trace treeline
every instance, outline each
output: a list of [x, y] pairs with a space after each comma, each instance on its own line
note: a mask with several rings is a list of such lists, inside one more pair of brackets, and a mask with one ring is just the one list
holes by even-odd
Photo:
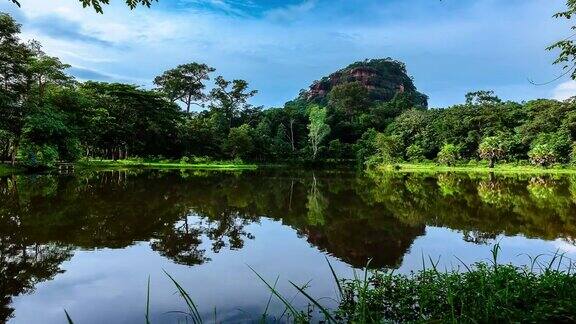
[[412, 109], [402, 113], [387, 127], [384, 133], [373, 134], [375, 146], [378, 153], [371, 158], [373, 162], [393, 163], [400, 161], [417, 161], [434, 160], [442, 164], [453, 165], [463, 161], [478, 160], [486, 160], [491, 167], [498, 161], [516, 162], [521, 161], [528, 161], [535, 165], [548, 166], [557, 163], [567, 163], [576, 162], [576, 101], [572, 99], [564, 101], [541, 99], [522, 103], [510, 102], [503, 102], [490, 91], [480, 91], [466, 95], [466, 103], [443, 109]]
[[188, 63], [166, 71], [154, 79], [155, 89], [150, 90], [127, 84], [96, 82], [79, 82], [66, 73], [67, 65], [43, 52], [38, 42], [24, 42], [19, 39], [20, 27], [8, 14], [0, 14], [0, 160], [23, 164], [28, 167], [49, 167], [60, 161], [75, 161], [82, 158], [103, 159], [147, 158], [191, 161], [195, 158], [221, 160], [238, 159], [254, 162], [291, 162], [354, 161], [359, 164], [389, 163], [432, 160], [447, 164], [470, 160], [487, 159], [491, 165], [500, 160], [512, 161], [529, 160], [540, 166], [574, 161], [575, 105], [573, 101], [538, 100], [525, 103], [503, 102], [488, 90], [467, 94], [465, 104], [443, 109], [427, 109], [427, 96], [417, 91], [403, 63], [388, 58], [357, 62], [318, 81], [283, 107], [265, 109], [251, 105], [250, 100], [256, 93], [245, 80], [227, 80], [220, 76], [215, 77], [211, 89], [206, 87], [215, 69], [204, 64]]

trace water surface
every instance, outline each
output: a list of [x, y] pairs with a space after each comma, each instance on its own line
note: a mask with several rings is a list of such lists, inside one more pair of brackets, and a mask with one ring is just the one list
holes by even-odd
[[[535, 255], [560, 250], [570, 257], [576, 257], [576, 176], [508, 176], [453, 174], [413, 174], [391, 173], [368, 177], [345, 171], [318, 172], [263, 170], [245, 172], [147, 171], [113, 171], [61, 176], [50, 175], [0, 177], [0, 322], [7, 320], [12, 323], [63, 323], [66, 308], [77, 323], [140, 323], [144, 321], [147, 279], [150, 275], [152, 319], [154, 323], [175, 323], [183, 316], [167, 312], [183, 310], [184, 306], [163, 271], [176, 277], [198, 303], [206, 319], [213, 319], [215, 308], [218, 321], [235, 322], [257, 320], [270, 294], [247, 266], [252, 266], [272, 283], [279, 275], [278, 288], [288, 296], [295, 295], [287, 280], [302, 284], [309, 282], [309, 292], [318, 297], [334, 297], [335, 289], [325, 258], [329, 259], [341, 276], [351, 276], [353, 270], [364, 266], [369, 258], [373, 268], [396, 268], [403, 273], [421, 268], [423, 256], [438, 260], [444, 267], [458, 267], [456, 256], [468, 263], [489, 259], [491, 245], [500, 241], [503, 248], [500, 261], [522, 264], [528, 260], [524, 253]], [[281, 304], [273, 302], [271, 313], [282, 313]], [[296, 297], [295, 304], [306, 305], [305, 299]]]

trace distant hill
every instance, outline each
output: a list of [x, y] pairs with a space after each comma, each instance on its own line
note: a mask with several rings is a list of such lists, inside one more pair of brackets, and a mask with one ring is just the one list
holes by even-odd
[[355, 82], [359, 83], [369, 90], [370, 99], [375, 102], [377, 101], [386, 102], [392, 100], [396, 94], [401, 93], [408, 94], [415, 106], [426, 108], [428, 96], [418, 92], [411, 77], [407, 75], [405, 63], [389, 58], [384, 59], [373, 59], [356, 62], [321, 79], [313, 83], [308, 89], [301, 92], [297, 101], [305, 101], [311, 103], [325, 104], [332, 89], [338, 85]]

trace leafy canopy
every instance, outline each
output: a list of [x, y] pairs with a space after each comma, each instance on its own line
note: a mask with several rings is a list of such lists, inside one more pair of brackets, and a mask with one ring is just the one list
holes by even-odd
[[[93, 7], [95, 11], [99, 13], [103, 13], [103, 5], [109, 5], [110, 0], [79, 0], [82, 4], [84, 8], [89, 7]], [[159, 0], [125, 0], [126, 4], [132, 9], [136, 8], [139, 4], [147, 7], [151, 6], [153, 2], [157, 2]], [[13, 3], [20, 7], [20, 0], [9, 0]]]

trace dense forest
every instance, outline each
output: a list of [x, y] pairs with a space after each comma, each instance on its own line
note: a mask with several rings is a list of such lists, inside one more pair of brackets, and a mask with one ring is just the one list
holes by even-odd
[[180, 160], [185, 162], [199, 160], [240, 160], [260, 163], [277, 162], [299, 162], [354, 161], [359, 164], [389, 163], [432, 160], [449, 165], [472, 160], [486, 160], [492, 166], [499, 161], [525, 161], [544, 166], [575, 161], [576, 155], [573, 144], [576, 138], [576, 104], [574, 100], [561, 101], [543, 99], [520, 103], [503, 101], [490, 91], [479, 91], [467, 94], [463, 104], [441, 109], [428, 109], [427, 96], [418, 91], [404, 64], [391, 58], [367, 60], [355, 63], [315, 82], [282, 108], [266, 108], [250, 105], [250, 99], [258, 93], [245, 80], [228, 80], [221, 76], [212, 77], [216, 69], [200, 63], [187, 63], [166, 71], [154, 79], [155, 89], [147, 89], [133, 85], [76, 80], [66, 72], [68, 65], [44, 53], [39, 42], [20, 40], [20, 25], [8, 14], [0, 14], [0, 159], [30, 167], [49, 167], [60, 161], [76, 161], [80, 159], [121, 159], [132, 158]]

